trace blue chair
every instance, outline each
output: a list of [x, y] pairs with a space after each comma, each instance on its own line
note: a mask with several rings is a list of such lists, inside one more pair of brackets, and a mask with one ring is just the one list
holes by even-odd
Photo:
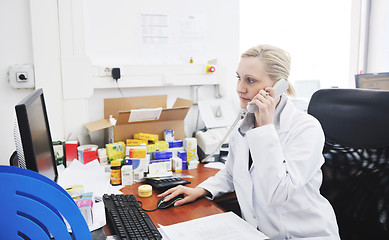
[[[37, 239], [41, 240], [50, 239], [51, 236], [57, 239], [72, 239], [85, 240], [92, 239], [88, 226], [77, 205], [67, 192], [56, 183], [48, 178], [40, 174], [33, 171], [12, 166], [0, 166], [0, 194], [1, 198], [0, 205], [0, 239]], [[72, 230], [72, 234], [69, 233], [64, 218], [70, 226]]]

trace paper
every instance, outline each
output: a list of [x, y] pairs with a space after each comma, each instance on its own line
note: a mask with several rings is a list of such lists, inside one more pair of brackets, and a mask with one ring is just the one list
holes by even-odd
[[251, 225], [232, 212], [227, 212], [197, 219], [168, 226], [159, 225], [160, 229], [169, 240], [196, 240], [200, 239], [215, 240], [233, 240], [238, 239], [242, 240], [263, 239], [270, 239]]
[[201, 63], [206, 62], [206, 54], [207, 50], [206, 46], [207, 20], [205, 15], [199, 14], [192, 14], [182, 13], [181, 15], [177, 16], [176, 41], [175, 47], [177, 56], [177, 60], [180, 62], [188, 62], [191, 57], [195, 63]]
[[[66, 169], [59, 166], [58, 169], [59, 174], [58, 183], [61, 187], [65, 188], [71, 185], [82, 185], [85, 192], [93, 192], [94, 199], [102, 199], [103, 194], [123, 194], [119, 190], [124, 186], [119, 186], [113, 187], [110, 183], [110, 173], [105, 171], [105, 167], [100, 165], [97, 160], [92, 161], [85, 165], [81, 163], [76, 159], [71, 162], [71, 163]], [[96, 200], [92, 208], [93, 216], [93, 224], [88, 228], [92, 231], [102, 227], [106, 224], [104, 205], [102, 201], [96, 203]]]
[[149, 64], [153, 64], [168, 63], [171, 55], [171, 40], [172, 36], [170, 27], [169, 22], [169, 15], [165, 13], [140, 13], [140, 36], [141, 58]]
[[211, 163], [208, 163], [203, 167], [216, 169], [221, 169], [225, 168], [225, 164], [221, 162], [209, 162]]
[[128, 122], [146, 121], [153, 120], [158, 120], [161, 114], [162, 110], [161, 106], [160, 108], [141, 109], [137, 109], [131, 110], [130, 116]]

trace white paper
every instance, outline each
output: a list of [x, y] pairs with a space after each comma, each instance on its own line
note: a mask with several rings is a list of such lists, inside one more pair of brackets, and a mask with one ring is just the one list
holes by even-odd
[[166, 13], [147, 13], [145, 12], [140, 14], [140, 36], [141, 58], [149, 64], [153, 64], [168, 63], [171, 55], [171, 37], [172, 39], [169, 21], [170, 16]]
[[131, 110], [131, 113], [128, 122], [146, 121], [151, 120], [158, 120], [162, 111], [162, 110], [161, 106], [160, 108], [141, 109], [137, 109]]
[[162, 236], [162, 240], [170, 240], [170, 239], [161, 228], [157, 228], [157, 229], [161, 235]]
[[96, 230], [106, 225], [105, 208], [104, 204], [102, 201], [97, 203], [95, 202], [94, 201], [92, 209], [93, 219], [93, 223], [90, 227], [89, 225], [89, 230], [92, 231]]
[[159, 225], [161, 231], [171, 240], [196, 240], [200, 239], [215, 240], [233, 240], [238, 239], [242, 240], [263, 239], [270, 239], [251, 225], [232, 212], [227, 212], [197, 219], [168, 226]]
[[[104, 193], [112, 194], [123, 194], [119, 190], [124, 186], [117, 186], [115, 187], [110, 184], [110, 173], [105, 171], [105, 167], [100, 165], [97, 160], [92, 161], [85, 165], [81, 163], [75, 158], [67, 168], [58, 168], [59, 176], [58, 183], [61, 187], [65, 188], [71, 185], [82, 185], [85, 192], [93, 192], [93, 197], [101, 200]], [[93, 224], [88, 228], [92, 231], [102, 227], [106, 224], [104, 205], [102, 201], [100, 202], [94, 202], [92, 210], [93, 212]]]
[[225, 164], [221, 162], [212, 162], [205, 164], [205, 166], [203, 167], [217, 169], [221, 169], [225, 168]]
[[175, 46], [177, 57], [179, 62], [183, 62], [186, 63], [188, 62], [191, 57], [195, 63], [202, 63], [206, 62], [206, 46], [207, 20], [205, 15], [199, 14], [188, 14], [184, 13], [177, 17], [177, 26], [176, 31], [177, 37]]

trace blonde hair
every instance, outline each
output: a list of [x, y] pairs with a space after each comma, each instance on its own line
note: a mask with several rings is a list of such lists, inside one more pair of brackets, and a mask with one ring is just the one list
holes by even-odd
[[264, 65], [264, 70], [269, 76], [272, 80], [276, 81], [282, 78], [288, 81], [289, 88], [286, 93], [291, 96], [295, 96], [295, 90], [294, 88], [288, 79], [290, 73], [290, 69], [291, 61], [289, 53], [277, 47], [269, 45], [259, 45], [249, 49], [241, 55], [241, 58], [248, 57], [255, 57], [259, 58]]

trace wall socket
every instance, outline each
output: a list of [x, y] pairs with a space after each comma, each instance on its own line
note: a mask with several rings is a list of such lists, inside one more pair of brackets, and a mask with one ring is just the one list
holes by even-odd
[[14, 88], [34, 88], [35, 86], [35, 82], [33, 66], [31, 65], [14, 65], [10, 67], [8, 72], [10, 85]]

